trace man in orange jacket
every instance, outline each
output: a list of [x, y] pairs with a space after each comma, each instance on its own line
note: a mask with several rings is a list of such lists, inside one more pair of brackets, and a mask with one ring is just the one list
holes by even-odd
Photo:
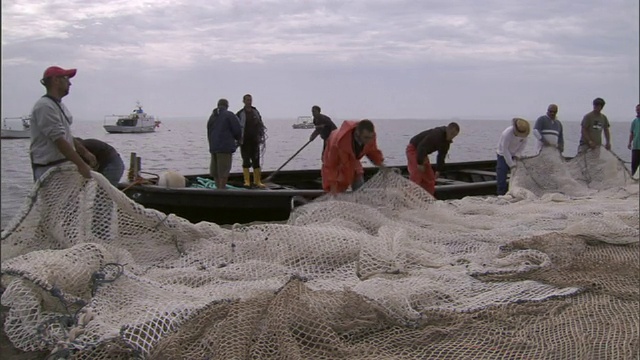
[[334, 130], [327, 140], [327, 147], [323, 154], [322, 179], [324, 191], [333, 194], [346, 191], [349, 186], [356, 191], [364, 182], [364, 171], [360, 159], [366, 155], [376, 166], [384, 166], [384, 160], [382, 152], [377, 148], [375, 129], [373, 124], [369, 119], [358, 121], [344, 121], [339, 129]]

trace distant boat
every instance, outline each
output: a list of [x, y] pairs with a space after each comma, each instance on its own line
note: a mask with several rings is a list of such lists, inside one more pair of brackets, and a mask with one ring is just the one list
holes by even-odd
[[316, 127], [313, 123], [313, 118], [310, 116], [299, 116], [297, 119], [296, 123], [295, 123], [291, 126], [295, 129], [313, 129]]
[[[1, 134], [1, 139], [9, 139], [30, 138], [30, 124], [31, 116], [22, 116], [20, 117], [8, 117], [3, 119]], [[16, 126], [15, 128], [8, 124], [6, 120], [21, 120], [20, 125]]]
[[[147, 133], [154, 132], [156, 128], [158, 128], [161, 122], [153, 116], [146, 113], [142, 108], [141, 104], [137, 101], [136, 108], [128, 115], [109, 115], [105, 116], [104, 127], [108, 133]], [[116, 125], [111, 125], [114, 121]]]

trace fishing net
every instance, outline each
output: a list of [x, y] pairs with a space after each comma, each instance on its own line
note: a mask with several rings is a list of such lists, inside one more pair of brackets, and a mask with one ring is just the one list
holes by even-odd
[[499, 197], [468, 197], [461, 200], [436, 201], [422, 189], [392, 171], [382, 171], [354, 193], [322, 198], [294, 210], [287, 223], [223, 227], [210, 223], [194, 223], [135, 204], [99, 174], [87, 182], [72, 168], [55, 168], [37, 182], [22, 211], [2, 234], [2, 305], [7, 308], [3, 330], [17, 350], [48, 353], [53, 358], [94, 359], [426, 359], [637, 359], [640, 354], [638, 184], [609, 151], [590, 151], [566, 162], [557, 151], [546, 149], [538, 156], [519, 161], [512, 174], [510, 193]]

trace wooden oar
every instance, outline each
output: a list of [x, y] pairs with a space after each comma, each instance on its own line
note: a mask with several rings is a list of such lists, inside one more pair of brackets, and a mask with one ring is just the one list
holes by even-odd
[[296, 156], [307, 146], [314, 140], [310, 140], [307, 142], [298, 150], [285, 162], [278, 169], [273, 172], [265, 179], [264, 178], [264, 182], [270, 182], [273, 177], [285, 166]]

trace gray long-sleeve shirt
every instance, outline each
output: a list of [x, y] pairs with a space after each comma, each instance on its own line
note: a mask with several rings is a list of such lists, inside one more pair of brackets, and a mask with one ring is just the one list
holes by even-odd
[[73, 118], [71, 114], [64, 104], [59, 102], [60, 108], [54, 100], [48, 97], [41, 97], [35, 104], [32, 110], [32, 116], [30, 124], [31, 138], [30, 151], [31, 159], [34, 164], [45, 165], [55, 161], [63, 160], [65, 157], [58, 149], [54, 142], [59, 138], [63, 138], [74, 148], [74, 143], [70, 128]]

